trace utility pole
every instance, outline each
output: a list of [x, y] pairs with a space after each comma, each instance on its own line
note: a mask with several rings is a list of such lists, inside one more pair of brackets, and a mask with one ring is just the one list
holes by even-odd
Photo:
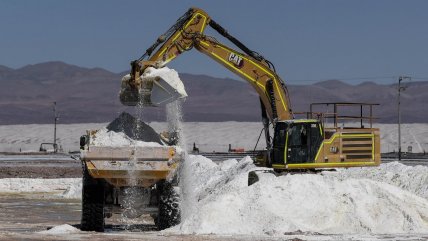
[[53, 140], [54, 146], [54, 152], [56, 153], [58, 148], [57, 147], [56, 140], [57, 140], [56, 136], [57, 122], [59, 120], [59, 116], [57, 115], [56, 108], [56, 102], [53, 103], [54, 105], [53, 109], [54, 113], [54, 142]]
[[401, 102], [400, 101], [401, 91], [403, 91], [407, 88], [401, 86], [401, 82], [406, 79], [412, 80], [411, 79], [411, 77], [405, 76], [399, 76], [398, 85], [398, 160], [401, 161], [401, 115], [400, 106]]

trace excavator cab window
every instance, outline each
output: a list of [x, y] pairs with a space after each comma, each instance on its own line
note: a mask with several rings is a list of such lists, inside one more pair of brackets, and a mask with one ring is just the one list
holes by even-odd
[[303, 123], [296, 124], [292, 124], [288, 130], [287, 163], [304, 163], [309, 161], [308, 154], [308, 132], [307, 125]]
[[286, 143], [287, 147], [287, 163], [303, 163], [314, 162], [315, 157], [318, 150], [322, 141], [322, 137], [320, 129], [319, 123], [309, 122], [304, 122], [300, 123], [292, 123], [288, 130], [288, 143]]

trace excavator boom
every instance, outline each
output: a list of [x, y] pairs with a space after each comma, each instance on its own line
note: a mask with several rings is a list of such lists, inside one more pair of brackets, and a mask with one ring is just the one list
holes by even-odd
[[[272, 64], [257, 53], [251, 50], [238, 40], [232, 36], [206, 13], [202, 10], [197, 8], [191, 8], [181, 17], [177, 21], [166, 33], [160, 36], [157, 40], [145, 53], [141, 58], [132, 62], [132, 71], [128, 78], [124, 79], [122, 83], [121, 102], [126, 105], [136, 105], [141, 100], [148, 100], [147, 95], [152, 92], [145, 86], [153, 86], [144, 83], [159, 83], [160, 80], [156, 81], [145, 78], [145, 71], [150, 67], [161, 68], [173, 60], [181, 54], [194, 48], [210, 57], [220, 64], [232, 71], [250, 83], [259, 95], [264, 109], [270, 121], [272, 122], [292, 119], [292, 113], [290, 107], [290, 102], [287, 90], [283, 82], [276, 73]], [[215, 38], [205, 35], [204, 31], [207, 26], [210, 26], [237, 46], [242, 51], [238, 51], [218, 42]], [[165, 80], [159, 86], [168, 87], [169, 80]], [[171, 100], [183, 97], [179, 95], [175, 95]], [[143, 101], [143, 103], [150, 105], [150, 101]]]

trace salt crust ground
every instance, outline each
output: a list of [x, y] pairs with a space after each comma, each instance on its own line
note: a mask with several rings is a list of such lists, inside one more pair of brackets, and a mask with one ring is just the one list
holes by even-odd
[[[195, 141], [201, 151], [227, 151], [229, 143], [236, 147], [244, 148], [247, 150], [253, 150], [263, 124], [256, 122], [231, 122], [183, 122], [183, 129], [187, 144], [187, 149], [191, 150]], [[25, 151], [38, 150], [41, 142], [52, 142], [53, 132], [53, 124], [32, 124], [30, 125], [4, 125], [0, 126], [0, 151]], [[86, 130], [95, 130], [105, 127], [107, 123], [87, 123], [83, 124], [59, 124], [57, 130], [60, 145], [67, 151], [79, 151], [79, 140], [80, 136], [86, 133]], [[428, 151], [428, 124], [402, 124], [402, 146], [405, 151], [409, 145], [413, 147], [413, 152], [419, 152]], [[379, 127], [381, 131], [381, 146], [382, 152], [388, 152], [397, 150], [397, 124], [376, 124], [375, 127]], [[166, 122], [150, 122], [150, 126], [154, 128], [158, 133], [168, 129]], [[261, 140], [257, 147], [262, 148], [266, 145]]]
[[[219, 165], [204, 157], [190, 155], [184, 163], [181, 184], [185, 195], [183, 199], [183, 219], [181, 224], [163, 232], [190, 234], [227, 234], [279, 236], [293, 232], [333, 234], [373, 234], [428, 233], [428, 168], [420, 166], [411, 167], [396, 163], [382, 164], [379, 168], [352, 168], [335, 172], [324, 172], [320, 174], [299, 174], [276, 177], [270, 173], [260, 174], [261, 180], [252, 186], [247, 186], [247, 176], [249, 171], [255, 169], [250, 158], [239, 160], [229, 160]], [[0, 179], [0, 192], [5, 193], [35, 193], [46, 192], [52, 198], [79, 198], [81, 190], [81, 179], [28, 179], [14, 178], [12, 179]], [[59, 229], [59, 233], [67, 231]]]
[[76, 199], [80, 199], [81, 195], [82, 183], [81, 178], [70, 178], [48, 179], [17, 178], [5, 178], [0, 180], [0, 194], [27, 194], [36, 193], [41, 195], [46, 198], [55, 198]]

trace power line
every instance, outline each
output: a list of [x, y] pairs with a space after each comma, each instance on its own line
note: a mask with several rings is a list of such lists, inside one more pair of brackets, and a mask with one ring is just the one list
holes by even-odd
[[371, 76], [373, 77], [367, 76], [369, 77], [347, 77], [343, 78], [339, 77], [332, 78], [316, 79], [288, 79], [288, 81], [303, 82], [316, 82], [332, 80], [340, 80], [344, 81], [353, 80], [371, 80], [390, 79], [395, 79], [399, 77], [397, 76]]
[[[360, 81], [369, 80], [389, 80], [394, 81], [391, 83], [395, 83], [395, 80], [399, 78], [401, 76], [368, 76], [366, 77], [346, 77], [342, 78], [338, 77], [333, 78], [315, 79], [286, 79], [287, 82], [294, 82], [295, 84], [299, 82], [319, 82], [335, 80], [344, 81], [349, 81], [362, 80]], [[428, 77], [416, 77], [410, 76], [412, 80], [427, 81], [428, 81]]]

